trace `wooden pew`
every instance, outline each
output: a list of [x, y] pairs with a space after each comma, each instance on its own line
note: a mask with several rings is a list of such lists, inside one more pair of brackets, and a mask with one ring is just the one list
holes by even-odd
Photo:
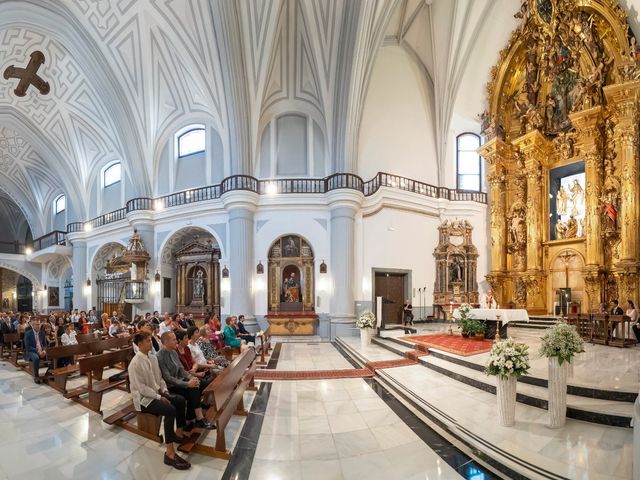
[[263, 333], [260, 337], [260, 349], [259, 347], [260, 355], [260, 361], [257, 361], [258, 365], [266, 365], [267, 363], [265, 357], [269, 355], [269, 351], [271, 350], [271, 336], [270, 325]]
[[[87, 385], [66, 393], [64, 398], [69, 398], [79, 402], [88, 408], [98, 413], [102, 414], [101, 409], [102, 398], [104, 393], [116, 388], [124, 389], [128, 390], [128, 376], [126, 372], [126, 368], [133, 355], [133, 348], [128, 348], [117, 350], [78, 359], [79, 373], [87, 376]], [[123, 378], [116, 381], [102, 380], [105, 367], [113, 367], [119, 364], [124, 364]], [[88, 392], [88, 398], [86, 399], [81, 397]]]
[[84, 343], [97, 341], [101, 340], [101, 337], [99, 336], [94, 335], [93, 333], [85, 334], [80, 333], [76, 335], [76, 340], [77, 338], [78, 343]]
[[[92, 353], [89, 349], [88, 343], [80, 343], [75, 345], [53, 347], [47, 348], [47, 360], [53, 361], [53, 366], [51, 373], [53, 377], [51, 386], [63, 394], [67, 393], [66, 385], [69, 376], [79, 371], [79, 367], [75, 360], [77, 356], [84, 355], [88, 355]], [[63, 358], [72, 358], [71, 364], [61, 367], [58, 366], [58, 361]]]
[[609, 323], [607, 314], [592, 314], [592, 330], [590, 339], [592, 343], [596, 343], [600, 344], [607, 345], [609, 340]]
[[8, 359], [10, 363], [17, 367], [18, 367], [18, 354], [21, 354], [23, 350], [22, 347], [22, 340], [19, 333], [15, 332], [16, 333], [5, 333], [3, 336], [3, 343], [2, 356], [6, 355], [6, 351], [8, 351]]
[[225, 459], [229, 459], [231, 455], [230, 451], [226, 449], [225, 429], [232, 415], [249, 415], [244, 406], [243, 395], [246, 390], [255, 390], [254, 375], [257, 368], [256, 355], [254, 348], [248, 348], [235, 359], [203, 392], [203, 396], [211, 406], [204, 415], [208, 421], [216, 423], [216, 443], [214, 448], [202, 444], [209, 431], [194, 432], [186, 443], [180, 445], [179, 450], [187, 453], [194, 452]]
[[[131, 432], [163, 444], [163, 435], [160, 434], [160, 428], [162, 420], [161, 416], [136, 411], [132, 402], [119, 411], [102, 420], [109, 425], [117, 425]], [[135, 427], [130, 421], [136, 418], [136, 423]]]
[[608, 344], [613, 346], [622, 347], [622, 348], [632, 346], [637, 343], [635, 335], [632, 330], [630, 317], [623, 315], [609, 315], [608, 319], [609, 321], [609, 328], [610, 336]]

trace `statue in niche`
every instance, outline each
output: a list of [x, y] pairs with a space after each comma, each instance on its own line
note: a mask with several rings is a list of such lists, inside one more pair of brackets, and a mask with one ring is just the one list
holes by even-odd
[[451, 261], [450, 268], [449, 276], [450, 282], [458, 282], [462, 281], [462, 264], [461, 260], [458, 256], [454, 256]]
[[284, 280], [283, 285], [283, 290], [285, 302], [291, 303], [295, 302], [299, 302], [299, 284], [297, 280], [294, 272], [291, 272], [290, 276]]
[[578, 179], [574, 179], [570, 189], [571, 195], [572, 206], [571, 213], [572, 216], [578, 216], [584, 207], [584, 190], [577, 180]]
[[566, 237], [567, 231], [567, 225], [559, 219], [556, 223], [555, 228], [555, 239], [558, 240], [568, 238]]
[[202, 270], [198, 270], [195, 278], [193, 284], [193, 295], [194, 299], [202, 299], [204, 295], [204, 283], [203, 274]]
[[526, 226], [524, 220], [524, 213], [520, 210], [515, 210], [512, 215], [511, 219], [511, 223], [509, 228], [509, 232], [511, 243], [516, 244], [524, 244], [526, 236]]
[[578, 222], [572, 214], [568, 220], [567, 219], [566, 226], [566, 234], [565, 238], [576, 238], [578, 235], [578, 229], [579, 225]]
[[557, 193], [556, 198], [556, 210], [558, 215], [567, 215], [567, 202], [568, 198], [567, 193], [563, 186], [561, 185]]

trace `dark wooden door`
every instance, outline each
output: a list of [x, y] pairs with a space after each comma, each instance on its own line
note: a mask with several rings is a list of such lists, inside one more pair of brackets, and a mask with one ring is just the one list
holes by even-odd
[[402, 309], [404, 301], [405, 287], [405, 278], [406, 274], [402, 273], [375, 272], [375, 297], [382, 296], [382, 328], [386, 325], [402, 323]]

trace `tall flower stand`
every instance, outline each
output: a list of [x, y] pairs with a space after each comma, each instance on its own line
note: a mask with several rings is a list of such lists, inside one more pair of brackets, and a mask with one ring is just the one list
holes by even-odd
[[516, 391], [517, 381], [517, 376], [511, 376], [506, 379], [498, 376], [497, 379], [497, 393], [498, 415], [500, 425], [507, 427], [513, 426], [515, 422]]
[[361, 348], [365, 348], [371, 344], [374, 329], [372, 328], [362, 328], [361, 327], [360, 332]]
[[565, 425], [566, 419], [566, 409], [567, 381], [570, 363], [566, 360], [561, 366], [557, 357], [549, 357], [548, 368], [548, 388], [549, 396], [548, 407], [550, 419], [549, 428], [559, 428]]

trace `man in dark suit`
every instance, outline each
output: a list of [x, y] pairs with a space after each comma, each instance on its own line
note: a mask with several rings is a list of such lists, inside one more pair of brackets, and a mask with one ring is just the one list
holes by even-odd
[[15, 329], [12, 324], [11, 319], [9, 315], [4, 315], [2, 318], [2, 322], [0, 325], [0, 342], [4, 341], [4, 334], [11, 333], [15, 333]]
[[611, 315], [624, 315], [624, 311], [623, 310], [619, 305], [619, 304], [618, 300], [613, 300], [612, 303], [613, 307], [611, 311]]
[[33, 318], [30, 323], [32, 328], [26, 330], [24, 336], [24, 345], [25, 349], [24, 358], [33, 364], [34, 379], [35, 383], [40, 384], [41, 380], [39, 374], [40, 360], [46, 357], [46, 344], [45, 333], [41, 326], [39, 318]]
[[239, 315], [238, 318], [237, 325], [238, 335], [248, 343], [253, 343], [255, 346], [255, 335], [253, 335], [245, 328], [244, 323], [244, 315]]

